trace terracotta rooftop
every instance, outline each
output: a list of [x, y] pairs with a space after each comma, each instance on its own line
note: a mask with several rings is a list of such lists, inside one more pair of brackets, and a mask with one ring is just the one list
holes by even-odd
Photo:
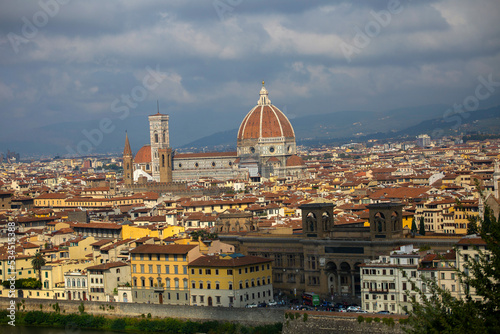
[[129, 253], [133, 254], [186, 254], [194, 248], [198, 247], [198, 245], [155, 245], [146, 244], [139, 246], [134, 249]]
[[189, 266], [210, 267], [235, 267], [251, 265], [255, 264], [268, 263], [272, 262], [272, 259], [265, 258], [253, 256], [237, 256], [233, 257], [228, 255], [224, 259], [217, 255], [213, 256], [203, 256], [189, 263]]

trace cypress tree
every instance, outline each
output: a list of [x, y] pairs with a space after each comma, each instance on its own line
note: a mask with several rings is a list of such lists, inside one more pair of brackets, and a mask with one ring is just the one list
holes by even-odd
[[420, 235], [425, 236], [425, 228], [423, 215], [421, 218], [420, 216], [420, 220], [419, 233]]

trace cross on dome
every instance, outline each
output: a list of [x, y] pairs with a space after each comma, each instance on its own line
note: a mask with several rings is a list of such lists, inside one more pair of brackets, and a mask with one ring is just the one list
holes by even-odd
[[271, 101], [268, 97], [268, 92], [264, 85], [265, 83], [266, 82], [262, 81], [262, 87], [260, 91], [260, 97], [258, 103], [259, 106], [267, 105], [271, 105]]

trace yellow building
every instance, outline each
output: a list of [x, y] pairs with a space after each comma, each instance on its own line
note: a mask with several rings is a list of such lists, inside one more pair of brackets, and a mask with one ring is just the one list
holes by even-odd
[[158, 238], [163, 239], [179, 235], [185, 231], [184, 226], [173, 226], [175, 225], [162, 226], [159, 230], [156, 225], [152, 226], [144, 226], [126, 225], [122, 225], [122, 236], [123, 240], [131, 238], [136, 239], [144, 237], [154, 237]]
[[469, 222], [469, 217], [479, 217], [479, 206], [477, 201], [462, 201], [461, 203], [454, 206], [454, 228], [455, 226], [454, 233], [457, 234], [465, 234], [466, 236]]
[[268, 302], [273, 299], [272, 276], [272, 260], [265, 258], [253, 256], [245, 256], [237, 253], [235, 254], [225, 254], [210, 256], [202, 256], [189, 263], [189, 268], [190, 272], [189, 276], [191, 299], [191, 305], [205, 306], [244, 307], [250, 304], [257, 304], [263, 302]]
[[152, 245], [146, 244], [137, 247], [131, 251], [132, 298], [134, 302], [166, 304], [183, 305], [189, 305], [188, 263], [201, 256], [198, 245]]
[[69, 258], [74, 260], [77, 259], [89, 259], [85, 256], [92, 253], [92, 248], [91, 244], [97, 241], [94, 237], [89, 236], [87, 237], [78, 237], [75, 239], [69, 241], [69, 248], [68, 246], [69, 254]]
[[14, 264], [15, 268], [15, 271], [11, 270], [11, 266], [12, 262], [9, 258], [8, 253], [0, 255], [0, 279], [2, 282], [6, 280], [15, 275], [15, 279], [35, 278], [37, 277], [31, 263], [33, 256], [18, 254], [15, 255], [15, 260]]

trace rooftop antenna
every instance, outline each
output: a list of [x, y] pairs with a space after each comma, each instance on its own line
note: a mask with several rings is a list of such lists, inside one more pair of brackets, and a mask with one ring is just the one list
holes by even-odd
[[159, 102], [157, 99], [157, 112], [159, 115]]

